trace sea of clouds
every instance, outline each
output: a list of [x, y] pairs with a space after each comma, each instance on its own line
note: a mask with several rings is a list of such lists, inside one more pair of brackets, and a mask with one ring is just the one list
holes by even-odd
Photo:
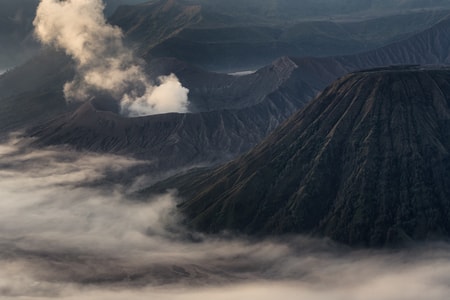
[[273, 299], [279, 297], [290, 299], [421, 299], [444, 300], [450, 293], [450, 246], [444, 243], [425, 244], [402, 250], [353, 250], [330, 241], [297, 236], [262, 239], [227, 234], [210, 236], [192, 232], [182, 226], [182, 217], [176, 212], [176, 203], [181, 200], [173, 193], [152, 196], [147, 199], [136, 199], [130, 191], [132, 180], [125, 184], [110, 179], [116, 174], [127, 174], [127, 170], [147, 163], [119, 156], [72, 152], [63, 148], [32, 148], [27, 140], [13, 138], [0, 145], [0, 299], [171, 299]]

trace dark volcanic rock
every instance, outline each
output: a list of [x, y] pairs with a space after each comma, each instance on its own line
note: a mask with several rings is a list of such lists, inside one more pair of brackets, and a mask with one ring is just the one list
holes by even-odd
[[[129, 39], [137, 44], [138, 52], [145, 57], [173, 57], [213, 70], [254, 69], [268, 64], [279, 56], [332, 56], [358, 53], [381, 47], [404, 39], [433, 26], [449, 14], [442, 6], [440, 11], [433, 10], [413, 11], [403, 10], [400, 15], [391, 10], [384, 17], [377, 17], [367, 12], [363, 16], [358, 14], [347, 19], [342, 15], [333, 20], [329, 18], [330, 14], [305, 19], [304, 13], [322, 13], [328, 9], [330, 4], [311, 2], [317, 8], [305, 8], [305, 1], [291, 1], [286, 7], [277, 1], [270, 0], [271, 4], [265, 5], [260, 3], [248, 5], [247, 1], [219, 1], [214, 4], [209, 1], [195, 1], [163, 0], [137, 6], [121, 7], [111, 19], [113, 23], [124, 29]], [[338, 0], [335, 4], [347, 10], [353, 3], [347, 5]], [[283, 9], [282, 16], [277, 13], [278, 9]], [[267, 11], [260, 16], [261, 9]], [[387, 3], [381, 7], [386, 9]]]
[[226, 229], [253, 234], [300, 233], [323, 235], [348, 244], [378, 246], [413, 239], [431, 239], [435, 237], [449, 237], [450, 228], [450, 70], [397, 69], [393, 68], [350, 74], [335, 82], [307, 107], [293, 116], [253, 150], [236, 160], [216, 169], [195, 175], [179, 190], [187, 199], [180, 207], [195, 228], [210, 232], [217, 232]]
[[247, 109], [235, 111], [224, 110], [191, 114], [183, 114], [173, 113], [134, 118], [125, 118], [111, 112], [98, 110], [90, 103], [86, 103], [75, 112], [63, 115], [51, 121], [32, 128], [27, 132], [31, 137], [38, 137], [34, 145], [54, 145], [67, 144], [81, 150], [129, 155], [136, 158], [149, 160], [154, 163], [154, 169], [159, 172], [207, 164], [222, 162], [229, 160], [254, 146], [285, 119], [293, 108], [282, 104], [275, 108], [271, 102], [266, 102]]
[[[221, 110], [229, 110], [246, 109], [250, 107], [264, 105], [272, 105], [275, 111], [283, 110], [282, 117], [278, 119], [279, 123], [308, 101], [317, 93], [317, 89], [312, 89], [308, 85], [295, 83], [296, 79], [291, 75], [297, 66], [292, 62], [287, 66], [285, 61], [291, 61], [287, 58], [282, 58], [253, 74], [245, 76], [235, 76], [209, 72], [172, 58], [161, 58], [150, 61], [146, 66], [146, 70], [152, 80], [156, 82], [158, 76], [174, 73], [178, 76], [183, 85], [189, 89], [189, 110], [193, 113]], [[29, 127], [39, 122], [44, 122], [76, 107], [75, 103], [71, 107], [67, 107], [63, 92], [64, 83], [71, 80], [74, 72], [68, 57], [53, 51], [45, 51], [22, 66], [0, 76], [0, 104], [2, 108], [0, 112], [0, 134], [23, 127]], [[117, 112], [118, 108], [114, 106], [96, 103], [97, 109]], [[277, 96], [278, 90], [283, 91], [282, 99]], [[277, 102], [282, 102], [282, 106], [287, 106], [282, 108]], [[278, 116], [269, 116], [269, 120]], [[100, 91], [97, 96], [102, 96]]]
[[253, 74], [245, 76], [234, 76], [207, 72], [172, 59], [156, 60], [151, 65], [164, 74], [174, 69], [185, 85], [190, 87], [189, 97], [193, 113], [156, 115], [137, 118], [126, 118], [110, 112], [118, 110], [105, 99], [94, 99], [93, 106], [88, 103], [73, 113], [65, 114], [28, 130], [28, 134], [37, 139], [35, 144], [44, 145], [68, 144], [78, 149], [129, 155], [142, 159], [154, 160], [160, 171], [221, 162], [231, 159], [253, 147], [295, 111], [300, 108], [316, 94], [316, 90], [298, 80], [297, 76], [292, 75], [297, 67], [289, 58], [282, 58]]
[[[185, 86], [190, 89], [190, 109], [194, 114], [185, 117], [200, 125], [183, 128], [187, 123], [180, 121], [182, 117], [172, 118], [170, 126], [183, 133], [177, 140], [177, 145], [190, 145], [191, 153], [182, 159], [188, 164], [187, 158], [195, 155], [194, 165], [201, 161], [207, 163], [222, 161], [248, 150], [274, 129], [278, 125], [337, 78], [355, 70], [378, 67], [388, 64], [448, 64], [450, 19], [412, 38], [379, 50], [352, 56], [321, 58], [292, 58], [284, 57], [250, 75], [242, 76], [233, 76], [208, 72], [174, 59], [163, 58], [150, 61], [147, 71], [154, 80], [159, 75], [174, 72]], [[30, 131], [41, 145], [67, 143], [78, 148], [126, 154], [138, 157], [153, 158], [158, 157], [158, 152], [148, 151], [149, 147], [155, 149], [165, 149], [165, 133], [148, 129], [148, 131], [161, 137], [151, 139], [161, 144], [146, 142], [143, 148], [127, 141], [143, 138], [132, 134], [141, 135], [140, 131], [127, 131], [127, 136], [115, 137], [111, 142], [111, 135], [115, 135], [115, 131], [97, 129], [93, 126], [86, 127], [84, 123], [76, 124], [78, 119], [72, 119], [69, 114]], [[45, 83], [54, 91], [61, 87], [45, 81], [46, 78], [54, 79], [59, 73], [41, 76], [38, 71], [31, 83], [13, 92], [18, 95], [23, 88], [28, 93], [18, 96], [4, 96], [0, 92], [0, 103], [4, 103], [2, 113], [5, 117], [0, 120], [0, 124], [5, 123], [4, 128], [26, 124], [40, 116], [52, 115], [52, 95], [44, 94], [34, 82]], [[0, 85], [7, 91], [8, 82], [23, 75], [21, 68], [0, 77]], [[211, 125], [208, 116], [217, 116], [217, 121], [223, 117], [227, 120], [218, 132], [207, 128]], [[42, 95], [41, 102], [31, 101], [27, 104], [25, 95]], [[230, 135], [233, 140], [240, 147], [230, 147], [229, 140]], [[81, 141], [80, 132], [84, 132], [89, 137]], [[97, 114], [99, 124], [105, 114]], [[61, 95], [57, 100], [61, 101], [60, 106], [65, 105]], [[18, 103], [28, 109], [16, 109]], [[27, 113], [31, 107], [37, 107], [31, 113]], [[217, 133], [212, 135], [202, 133], [203, 131]], [[156, 116], [150, 116], [146, 118], [161, 118]], [[214, 137], [214, 141], [206, 141]], [[188, 166], [183, 163], [180, 167]], [[224, 155], [220, 160], [219, 155]]]
[[[166, 75], [173, 73], [177, 75], [184, 86], [189, 88], [190, 112], [199, 112], [229, 109], [240, 109], [252, 106], [258, 104], [267, 100], [268, 96], [283, 86], [289, 85], [292, 80], [298, 81], [298, 76], [291, 78], [297, 67], [297, 66], [290, 58], [284, 57], [278, 59], [271, 64], [251, 74], [244, 76], [235, 76], [219, 73], [209, 72], [172, 58], [153, 59], [148, 65], [148, 74]], [[303, 85], [302, 92], [290, 95], [291, 98], [302, 99], [304, 103], [316, 94], [317, 90], [311, 90], [310, 86]], [[290, 100], [290, 102], [298, 102], [295, 100]], [[297, 82], [296, 85], [302, 85]]]

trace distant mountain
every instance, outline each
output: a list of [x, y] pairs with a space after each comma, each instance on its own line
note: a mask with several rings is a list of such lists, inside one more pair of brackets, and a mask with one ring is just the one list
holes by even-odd
[[[151, 60], [146, 66], [148, 75], [154, 79], [160, 75], [177, 74], [184, 86], [190, 89], [189, 97], [190, 111], [195, 113], [222, 110], [236, 110], [258, 105], [264, 101], [273, 113], [274, 119], [280, 121], [284, 119], [314, 96], [317, 91], [311, 90], [308, 86], [294, 85], [291, 75], [295, 70], [296, 66], [287, 59], [281, 59], [255, 73], [244, 76], [236, 76], [208, 72], [191, 65], [169, 58]], [[73, 70], [69, 59], [61, 53], [52, 52], [45, 52], [31, 60], [26, 64], [0, 76], [0, 103], [2, 107], [0, 114], [0, 126], [4, 132], [28, 126], [56, 116], [60, 113], [71, 111], [76, 107], [67, 107], [63, 96], [62, 89], [64, 83], [73, 77]], [[283, 100], [275, 98], [276, 91], [283, 93]], [[272, 130], [277, 123], [271, 124]], [[280, 100], [281, 104], [273, 104]]]
[[[346, 6], [338, 1], [323, 1], [315, 2], [268, 0], [266, 5], [251, 1], [221, 1], [217, 2], [203, 1], [160, 0], [135, 6], [123, 6], [109, 20], [123, 29], [129, 40], [134, 42], [138, 53], [145, 57], [174, 57], [210, 70], [229, 70], [258, 68], [269, 63], [279, 56], [325, 56], [350, 54], [371, 50], [401, 40], [432, 26], [450, 14], [450, 5], [437, 11], [431, 2], [426, 10], [405, 10], [401, 13], [384, 9], [380, 15], [369, 13], [366, 7], [347, 11], [347, 14], [339, 15], [338, 11], [357, 5], [353, 3]], [[322, 14], [333, 6], [336, 10], [334, 14]], [[362, 8], [366, 13], [360, 14]]]
[[28, 130], [28, 135], [37, 138], [36, 144], [43, 145], [69, 144], [78, 149], [129, 155], [142, 159], [153, 160], [157, 170], [167, 170], [221, 162], [229, 160], [254, 146], [296, 110], [303, 106], [317, 92], [308, 86], [298, 85], [292, 76], [296, 66], [288, 59], [280, 59], [272, 65], [246, 76], [237, 76], [209, 73], [173, 60], [162, 62], [158, 61], [154, 62], [155, 70], [159, 62], [164, 67], [158, 69], [162, 73], [169, 64], [192, 90], [192, 107], [198, 112], [186, 114], [169, 114], [149, 116], [138, 118], [126, 118], [104, 109], [104, 100], [99, 99], [93, 103], [86, 103], [74, 112], [67, 113]]
[[189, 5], [177, 0], [160, 0], [147, 2], [139, 5], [129, 6], [120, 6], [110, 18], [111, 23], [119, 26], [130, 39], [138, 43], [138, 47], [143, 51], [147, 51], [167, 39], [173, 36], [186, 27], [194, 24], [200, 21], [200, 17], [201, 5]]
[[189, 88], [190, 112], [198, 112], [224, 110], [235, 110], [253, 106], [262, 102], [270, 100], [268, 98], [281, 89], [291, 88], [291, 90], [286, 92], [285, 100], [288, 104], [300, 100], [303, 104], [316, 94], [317, 90], [312, 90], [309, 86], [296, 83], [298, 79], [296, 72], [297, 66], [290, 58], [284, 57], [276, 60], [271, 64], [245, 76], [233, 75], [209, 72], [177, 60], [169, 58], [155, 59], [148, 64], [148, 74], [161, 74], [166, 75], [172, 72], [178, 75], [183, 85]]
[[304, 109], [294, 115], [254, 149], [236, 160], [210, 171], [199, 172], [183, 181], [179, 193], [187, 200], [179, 206], [193, 227], [209, 232], [227, 230], [255, 234], [302, 233], [325, 236], [347, 244], [376, 246], [419, 239], [430, 239], [450, 236], [450, 69], [425, 70], [420, 68], [392, 68], [354, 73], [344, 77], [334, 83]]
[[248, 17], [251, 16], [274, 20], [295, 20], [307, 18], [351, 16], [358, 17], [378, 15], [395, 14], [412, 10], [429, 9], [442, 9], [450, 6], [446, 0], [374, 0], [366, 1], [344, 0], [305, 0], [301, 1], [293, 0], [245, 0], [247, 1], [233, 0], [224, 1], [220, 0], [189, 0], [189, 2], [200, 3], [203, 5], [229, 15], [236, 14]]
[[[106, 4], [105, 13], [112, 23], [121, 26], [142, 56], [170, 56], [214, 70], [221, 69], [255, 68], [269, 63], [279, 56], [319, 56], [339, 55], [366, 51], [407, 37], [431, 26], [450, 13], [450, 3], [446, 1], [355, 1], [351, 0], [299, 1], [286, 0], [240, 1], [166, 0], [103, 0]], [[0, 72], [22, 63], [37, 53], [39, 46], [33, 36], [33, 28], [32, 23], [39, 0], [1, 0], [0, 8]]]
[[[142, 132], [131, 128], [147, 128], [148, 124], [154, 124], [151, 119], [160, 117], [151, 116], [129, 121], [117, 121], [124, 118], [117, 116], [113, 119], [121, 124], [107, 131], [100, 125], [96, 128], [93, 124], [109, 124], [104, 118], [106, 114], [90, 112], [98, 121], [88, 124], [70, 113], [31, 130], [30, 134], [37, 138], [37, 142], [43, 145], [67, 143], [79, 148], [95, 151], [120, 153], [148, 159], [180, 155], [172, 161], [177, 161], [182, 168], [203, 164], [215, 163], [226, 160], [248, 150], [337, 78], [353, 71], [393, 64], [445, 64], [450, 62], [448, 57], [450, 42], [447, 38], [450, 25], [450, 19], [409, 39], [378, 50], [353, 56], [322, 58], [280, 58], [272, 64], [250, 75], [244, 76], [233, 76], [207, 72], [174, 59], [155, 59], [150, 62], [149, 69], [156, 74], [176, 73], [185, 86], [190, 89], [191, 110], [196, 113], [188, 116], [177, 115], [166, 119], [171, 134], [178, 137], [169, 141], [180, 150], [188, 143], [192, 152], [170, 152], [166, 149], [168, 133], [164, 131], [152, 131], [152, 137], [146, 137], [153, 142], [129, 142], [142, 139]], [[83, 132], [86, 138], [81, 139], [78, 132]], [[126, 137], [122, 134], [115, 131], [128, 132]], [[223, 118], [226, 122], [216, 123]], [[188, 124], [201, 124], [194, 127]], [[173, 168], [174, 164], [166, 167]], [[190, 120], [187, 124], [184, 119]]]
[[345, 57], [337, 58], [337, 61], [342, 64], [353, 64], [356, 68], [365, 65], [396, 64], [446, 64], [450, 63], [450, 42], [448, 38], [450, 31], [450, 17], [447, 17], [436, 25], [410, 38], [370, 52]]

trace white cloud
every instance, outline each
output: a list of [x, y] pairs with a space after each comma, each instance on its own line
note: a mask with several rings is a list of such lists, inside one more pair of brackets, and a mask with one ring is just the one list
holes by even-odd
[[253, 241], [243, 237], [223, 237], [205, 236], [190, 232], [181, 226], [174, 207], [177, 200], [170, 194], [156, 196], [144, 202], [131, 198], [121, 184], [92, 185], [92, 182], [107, 180], [107, 173], [125, 171], [143, 162], [117, 156], [70, 152], [59, 148], [33, 150], [23, 141], [17, 140], [0, 146], [0, 299], [75, 299], [79, 300], [102, 299], [166, 299], [170, 300], [235, 299], [343, 299], [347, 300], [368, 299], [408, 300], [423, 299], [440, 300], [447, 299], [450, 289], [450, 247], [446, 243], [426, 245], [405, 251], [381, 251], [351, 250], [339, 247], [325, 240], [314, 240], [299, 236]]

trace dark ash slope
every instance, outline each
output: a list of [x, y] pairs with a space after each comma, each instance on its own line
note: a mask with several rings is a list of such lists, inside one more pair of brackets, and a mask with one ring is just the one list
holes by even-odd
[[189, 184], [181, 187], [181, 194], [188, 198], [180, 207], [193, 227], [209, 232], [216, 232], [227, 229], [253, 234], [304, 233], [323, 235], [348, 244], [377, 246], [401, 241], [448, 236], [450, 229], [450, 70], [399, 70], [391, 69], [350, 74], [334, 83], [306, 108], [293, 116], [251, 152], [228, 164], [190, 179]]

